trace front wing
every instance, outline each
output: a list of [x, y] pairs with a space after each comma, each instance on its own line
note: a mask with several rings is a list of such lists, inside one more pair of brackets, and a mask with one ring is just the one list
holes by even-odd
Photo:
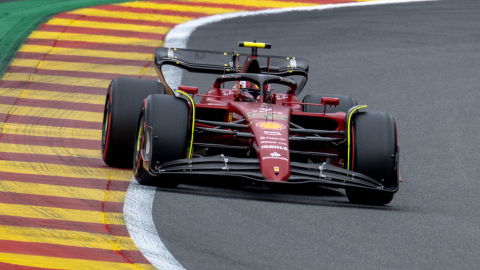
[[262, 183], [266, 185], [291, 184], [299, 185], [306, 184], [335, 188], [341, 188], [358, 189], [386, 193], [394, 193], [398, 190], [398, 186], [391, 188], [387, 188], [379, 181], [365, 175], [324, 163], [310, 163], [290, 162], [290, 177], [285, 181], [280, 182], [267, 180], [260, 172], [260, 164], [258, 159], [246, 158], [227, 157], [223, 155], [195, 158], [191, 159], [181, 159], [164, 163], [152, 169], [148, 170], [148, 164], [144, 164], [144, 168], [149, 171], [150, 175], [161, 177], [190, 178], [212, 178], [233, 179], [244, 183], [253, 182]]

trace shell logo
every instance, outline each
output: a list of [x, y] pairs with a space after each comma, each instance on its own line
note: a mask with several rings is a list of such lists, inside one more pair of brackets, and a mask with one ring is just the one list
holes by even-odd
[[280, 130], [285, 129], [285, 126], [281, 124], [273, 122], [260, 122], [262, 123], [257, 123], [256, 126], [261, 127], [263, 129]]

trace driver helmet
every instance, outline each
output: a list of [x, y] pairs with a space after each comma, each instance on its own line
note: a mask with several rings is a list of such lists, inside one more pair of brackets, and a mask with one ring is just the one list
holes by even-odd
[[248, 81], [239, 81], [238, 88], [240, 89], [244, 88], [253, 89], [259, 89], [259, 87], [255, 84]]

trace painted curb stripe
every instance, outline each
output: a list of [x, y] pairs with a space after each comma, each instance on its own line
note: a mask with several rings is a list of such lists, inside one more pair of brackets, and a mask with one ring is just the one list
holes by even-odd
[[104, 249], [109, 250], [138, 250], [132, 240], [128, 237], [121, 237], [109, 235], [75, 231], [38, 228], [21, 227], [13, 226], [2, 226], [0, 228], [0, 240], [4, 240], [24, 242], [42, 243], [80, 247]]
[[[313, 6], [318, 5], [314, 3], [308, 3], [308, 1], [295, 2], [293, 1], [289, 2], [285, 1], [268, 1], [246, 0], [239, 1], [221, 0], [185, 0], [185, 2], [190, 2], [203, 3], [203, 2], [219, 4], [227, 4], [241, 6], [252, 6], [265, 9], [270, 8], [287, 8], [298, 7]], [[339, 1], [337, 1], [333, 0], [328, 3], [335, 3]], [[349, 2], [355, 2], [354, 0]]]
[[162, 40], [166, 34], [155, 33], [157, 34], [148, 33], [144, 33], [135, 31], [131, 31], [112, 29], [91, 28], [85, 27], [69, 27], [57, 25], [43, 25], [37, 29], [37, 31], [52, 32], [58, 32], [72, 34], [83, 34], [90, 35], [111, 36], [121, 38], [129, 38], [144, 39], [148, 41], [153, 40]]
[[[36, 206], [52, 208], [58, 207], [58, 205], [62, 205], [62, 208], [67, 209], [90, 211], [95, 211], [102, 207], [102, 202], [104, 205], [105, 212], [122, 214], [123, 202], [104, 202], [95, 200], [91, 200], [79, 198], [70, 198], [49, 196], [49, 194], [43, 195], [36, 195], [35, 192], [21, 193], [15, 191], [13, 192], [0, 192], [0, 203], [7, 204], [19, 204], [31, 206]], [[18, 182], [27, 185], [31, 185], [31, 183], [26, 183]], [[10, 181], [2, 180], [2, 182], [8, 182]], [[13, 187], [18, 187], [18, 185], [13, 185]], [[20, 190], [27, 190], [24, 188]], [[68, 187], [64, 188], [68, 190]]]
[[82, 223], [80, 227], [78, 222], [58, 220], [38, 219], [31, 218], [15, 217], [14, 219], [10, 216], [0, 216], [0, 225], [11, 226], [16, 226], [30, 228], [47, 229], [75, 231], [88, 233], [101, 234], [106, 234], [111, 235], [117, 237], [129, 237], [129, 234], [127, 230], [124, 225], [117, 225], [109, 224], [108, 227], [104, 224], [86, 223]]
[[48, 183], [54, 185], [59, 185], [75, 187], [97, 189], [101, 189], [106, 190], [108, 185], [108, 190], [117, 191], [124, 191], [129, 187], [129, 182], [123, 181], [110, 181], [107, 179], [88, 179], [71, 177], [53, 176], [38, 174], [34, 174], [14, 173], [4, 172], [0, 171], [0, 179], [5, 180], [22, 182], [35, 183], [41, 183], [39, 184]]
[[9, 105], [0, 105], [0, 113], [7, 113], [12, 115], [29, 116], [49, 118], [75, 120], [93, 122], [102, 122], [103, 113], [97, 113], [81, 111], [75, 111], [56, 109], [41, 108], [37, 107], [32, 107], [16, 106], [13, 108]]
[[32, 163], [46, 163], [54, 165], [75, 165], [82, 164], [83, 167], [96, 168], [102, 169], [106, 168], [101, 159], [88, 158], [78, 157], [65, 157], [53, 155], [34, 154], [22, 153], [10, 153], [0, 152], [0, 158], [5, 161], [18, 162], [18, 161]]
[[[87, 61], [87, 63], [104, 63], [108, 61], [113, 61], [116, 63], [137, 63], [131, 65], [145, 65], [148, 61], [152, 60], [152, 54], [128, 53], [116, 52], [97, 50], [89, 50], [66, 48], [46, 46], [25, 45], [20, 48], [20, 52], [17, 57], [19, 58], [23, 55], [29, 55], [25, 53], [30, 53], [36, 57], [31, 59], [37, 59], [38, 55], [42, 55], [41, 61], [45, 56], [45, 60], [54, 59], [61, 59], [64, 61], [79, 61]], [[83, 56], [80, 60], [77, 56]], [[88, 56], [87, 60], [83, 59]]]
[[130, 181], [131, 172], [111, 169], [105, 169], [86, 167], [62, 165], [45, 163], [35, 163], [16, 161], [10, 161], [0, 160], [0, 170], [4, 172], [28, 174], [52, 176], [69, 177], [76, 178], [99, 179], [118, 181]]
[[156, 22], [145, 20], [135, 20], [119, 18], [112, 18], [96, 16], [91, 16], [81, 15], [66, 13], [61, 13], [54, 16], [54, 18], [70, 19], [78, 21], [87, 21], [92, 22], [107, 23], [124, 24], [128, 27], [143, 26], [162, 27], [171, 28], [175, 26], [175, 23], [161, 22]]
[[79, 139], [96, 140], [101, 141], [101, 130], [93, 130], [74, 128], [69, 128], [50, 126], [31, 125], [17, 124], [12, 124], [4, 124], [2, 132], [4, 134], [12, 134], [34, 136], [49, 137], [66, 138]]
[[[35, 117], [27, 116], [21, 116], [10, 114], [0, 114], [0, 116], [8, 117], [9, 124], [13, 124], [32, 125], [33, 122], [37, 125], [55, 127], [63, 128], [67, 128], [72, 127], [72, 128], [81, 129], [94, 130], [101, 129], [102, 123], [98, 122], [89, 122], [73, 120], [58, 119], [52, 118]], [[39, 140], [39, 138], [31, 138], [35, 140]], [[70, 139], [67, 137], [63, 137], [63, 139]], [[35, 146], [35, 141], [31, 143]], [[62, 136], [58, 136], [58, 138], [62, 138]], [[21, 135], [26, 135], [25, 133]], [[98, 149], [98, 144], [96, 148]], [[99, 142], [96, 143], [99, 144]]]
[[[70, 247], [66, 250], [64, 246], [52, 244], [46, 244], [17, 242], [4, 240], [0, 240], [0, 253], [13, 253], [27, 255], [51, 256], [51, 254], [57, 254], [58, 257], [68, 259], [83, 259], [88, 258], [89, 260], [100, 261], [107, 261], [112, 262], [125, 263], [125, 259], [120, 256], [119, 257], [117, 252], [111, 250], [93, 249], [78, 247]], [[140, 263], [148, 264], [148, 262], [139, 251], [122, 250], [122, 252], [129, 257]]]
[[85, 78], [79, 78], [59, 76], [55, 76], [41, 75], [25, 73], [7, 73], [2, 80], [7, 81], [21, 81], [32, 82], [49, 83], [65, 85], [74, 86], [83, 86], [92, 87], [105, 88], [110, 84], [110, 80], [91, 79]]
[[[243, 11], [255, 11], [263, 9], [254, 5], [251, 6], [247, 5], [242, 5], [238, 3], [233, 3], [234, 1], [231, 3], [218, 4], [205, 1], [201, 1], [195, 2], [192, 1], [188, 2], [180, 1], [176, 2], [157, 0], [151, 0], [147, 2], [159, 4], [168, 4], [187, 5], [191, 7], [200, 8], [210, 8], [214, 9], [218, 8], [225, 9], [229, 9], [236, 10], [236, 12]], [[307, 3], [310, 1], [301, 1]], [[214, 14], [209, 14], [212, 15], [216, 15]]]
[[134, 32], [156, 34], [161, 34], [166, 35], [171, 28], [167, 27], [161, 27], [145, 25], [141, 25], [137, 24], [135, 25], [123, 23], [102, 22], [94, 21], [84, 21], [75, 19], [71, 19], [54, 18], [45, 23], [45, 25], [53, 25], [73, 27], [91, 28], [95, 29], [110, 30], [114, 30], [129, 31]]
[[101, 73], [105, 73], [117, 75], [133, 75], [137, 76], [143, 72], [144, 75], [151, 76], [156, 76], [156, 72], [154, 68], [146, 68], [146, 72], [141, 70], [145, 68], [142, 66], [110, 65], [104, 64], [94, 64], [81, 62], [79, 63], [66, 62], [54, 61], [42, 61], [27, 59], [18, 59], [18, 58], [13, 61], [11, 66], [17, 66], [35, 68], [40, 70], [45, 69], [59, 71], [73, 71], [77, 73], [81, 76], [82, 72]]
[[[202, 8], [199, 8], [198, 12], [190, 10], [183, 10], [185, 11], [178, 10], [160, 9], [142, 8], [130, 7], [126, 7], [119, 5], [109, 5], [105, 6], [97, 6], [92, 8], [94, 9], [111, 12], [115, 12], [133, 14], [143, 14], [147, 13], [152, 14], [163, 16], [170, 16], [175, 18], [175, 21], [179, 20], [181, 21], [185, 20], [186, 21], [197, 18], [206, 16], [211, 14], [201, 12]], [[176, 5], [170, 5], [173, 7]]]
[[[123, 214], [97, 211], [78, 210], [70, 209], [27, 205], [9, 204], [0, 203], [0, 215], [31, 218], [35, 218], [50, 219], [92, 223], [107, 224], [124, 225]], [[0, 232], [2, 232], [1, 228]]]
[[154, 48], [161, 46], [163, 43], [162, 41], [154, 40], [149, 40], [136, 38], [120, 37], [101, 35], [77, 34], [71, 33], [57, 32], [35, 31], [29, 36], [29, 39], [45, 39], [49, 40], [72, 41], [76, 41], [98, 43], [108, 44], [125, 45], [133, 46], [138, 45], [146, 46]]
[[99, 94], [105, 94], [106, 92], [105, 88], [101, 87], [82, 86], [78, 85], [74, 86], [70, 85], [63, 85], [55, 83], [56, 82], [51, 83], [45, 82], [46, 83], [40, 82], [28, 81], [17, 81], [13, 80], [9, 81], [8, 80], [1, 83], [2, 88], [20, 88], [26, 90], [27, 86], [29, 91], [30, 90], [55, 91], [62, 92], [88, 94], [98, 95]]
[[96, 42], [74, 41], [65, 40], [43, 39], [27, 39], [24, 44], [33, 45], [52, 46], [66, 48], [75, 48], [93, 50], [105, 50], [107, 47], [109, 51], [114, 52], [120, 52], [143, 53], [152, 54], [154, 48], [150, 46], [136, 45], [106, 44], [108, 43]]
[[157, 10], [176, 11], [184, 12], [201, 13], [211, 15], [226, 13], [242, 11], [242, 9], [238, 9], [217, 7], [192, 6], [194, 5], [183, 4], [168, 2], [127, 2], [119, 4], [112, 6], [118, 6], [134, 8], [147, 9]]
[[[19, 101], [18, 96], [7, 97], [5, 96], [0, 96], [0, 104], [5, 104], [14, 105], [15, 103], [19, 106], [35, 107], [52, 108], [64, 109], [79, 110], [89, 112], [103, 113], [103, 105], [97, 104], [75, 102], [62, 101], [52, 100], [48, 100], [37, 99], [37, 97], [32, 95], [32, 99], [21, 98]], [[91, 125], [89, 122], [86, 126], [92, 126], [93, 129], [95, 129], [99, 126], [96, 124]], [[8, 120], [11, 120], [12, 115]], [[31, 93], [35, 91], [29, 92]], [[2, 118], [0, 115], [0, 119]]]
[[[107, 195], [105, 190], [97, 189], [91, 189], [44, 184], [29, 183], [21, 182], [0, 180], [0, 192], [16, 192], [22, 194], [26, 194], [50, 196], [54, 196], [66, 198], [73, 198], [85, 200], [105, 201], [106, 195]], [[107, 201], [112, 202], [124, 202], [125, 192], [113, 191], [109, 191]]]
[[37, 267], [47, 267], [53, 269], [68, 269], [66, 270], [87, 269], [95, 270], [116, 269], [121, 270], [132, 269], [136, 270], [141, 269], [155, 269], [154, 267], [148, 264], [115, 263], [114, 262], [96, 261], [89, 260], [69, 259], [50, 257], [28, 255], [5, 253], [0, 253], [0, 261], [19, 265]]
[[[2, 143], [1, 143], [0, 144], [0, 152], [7, 153], [18, 153], [33, 154], [48, 155], [68, 157], [79, 157], [88, 158], [101, 159], [101, 154], [100, 150], [81, 149], [75, 148], [53, 147], [46, 146], [28, 145]], [[1, 190], [1, 180], [0, 183], [0, 192]]]
[[[28, 51], [18, 53], [16, 59], [28, 59], [46, 61], [57, 61], [79, 63], [101, 64], [114, 65], [141, 66], [143, 67], [149, 64], [153, 66], [150, 62], [151, 57], [153, 61], [153, 55], [146, 55], [145, 59], [141, 60], [131, 60], [119, 57], [115, 58], [105, 58], [102, 52], [94, 53], [98, 56], [93, 56], [83, 55], [81, 59], [77, 57], [82, 55], [76, 52], [75, 53], [76, 49], [71, 49], [69, 53], [64, 55], [60, 54], [53, 54], [51, 53], [45, 56], [45, 53], [27, 52]], [[52, 48], [49, 49], [52, 50]]]
[[97, 16], [101, 17], [114, 18], [136, 20], [147, 20], [155, 22], [166, 22], [170, 23], [179, 24], [188, 21], [195, 18], [189, 17], [177, 16], [158, 14], [143, 13], [123, 12], [118, 12], [93, 8], [86, 8], [84, 9], [80, 9], [70, 12], [72, 14], [91, 16]]
[[[10, 74], [20, 73], [27, 74], [31, 74], [35, 73], [34, 77], [35, 76], [43, 75], [46, 76], [56, 76], [76, 78], [83, 78], [96, 79], [110, 81], [114, 78], [119, 76], [124, 77], [133, 78], [137, 78], [141, 77], [144, 79], [155, 80], [159, 77], [149, 76], [129, 75], [121, 74], [115, 75], [117, 74], [105, 73], [82, 72], [63, 70], [54, 70], [31, 68], [26, 67], [10, 66]], [[137, 68], [141, 70], [143, 68]], [[152, 70], [146, 70], [150, 72]]]
[[[63, 147], [69, 148], [88, 149], [98, 149], [100, 145], [100, 140], [76, 139], [58, 137], [60, 138], [53, 137], [41, 136], [31, 136], [23, 134], [11, 134], [3, 133], [1, 141], [4, 143], [14, 143], [19, 144], [38, 145], [42, 146]], [[101, 129], [101, 127], [98, 128]]]
[[22, 99], [29, 99], [51, 101], [59, 101], [73, 103], [71, 102], [80, 103], [93, 104], [102, 105], [102, 109], [105, 102], [105, 95], [98, 95], [75, 93], [68, 93], [51, 91], [31, 90], [24, 89], [6, 88], [0, 88], [0, 96], [17, 97], [22, 95]]

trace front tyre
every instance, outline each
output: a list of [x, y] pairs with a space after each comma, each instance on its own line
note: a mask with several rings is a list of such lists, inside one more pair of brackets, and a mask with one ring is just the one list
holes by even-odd
[[161, 176], [152, 176], [148, 171], [158, 171], [159, 167], [163, 163], [174, 160], [187, 158], [187, 145], [189, 137], [189, 119], [190, 111], [188, 103], [184, 99], [167, 95], [150, 95], [144, 101], [141, 111], [137, 128], [134, 149], [134, 178], [141, 184], [172, 188], [178, 186], [179, 182], [173, 179], [169, 179]]
[[[385, 189], [394, 190], [398, 189], [398, 153], [396, 124], [394, 118], [389, 114], [378, 112], [362, 112], [353, 116], [351, 131], [352, 144], [351, 149], [351, 163], [349, 169], [369, 176], [379, 181], [384, 185]], [[376, 205], [384, 205], [390, 203], [395, 195], [388, 193], [369, 192], [351, 189], [346, 189], [346, 195], [350, 202], [354, 203]]]
[[133, 146], [132, 142], [135, 137], [135, 132], [142, 102], [149, 94], [164, 94], [164, 85], [155, 81], [127, 78], [114, 78], [107, 91], [102, 131], [102, 143], [101, 148], [103, 160], [108, 166], [122, 168], [131, 168], [133, 151]]

